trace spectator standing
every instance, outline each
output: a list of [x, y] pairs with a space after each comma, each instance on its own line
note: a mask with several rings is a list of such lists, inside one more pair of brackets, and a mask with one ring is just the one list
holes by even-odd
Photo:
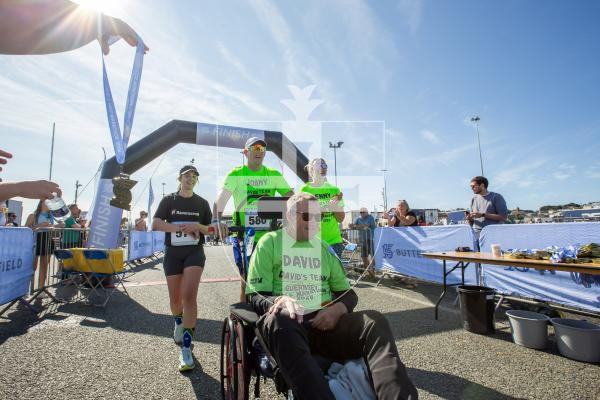
[[69, 207], [70, 213], [70, 217], [66, 219], [64, 223], [65, 229], [63, 236], [62, 243], [63, 248], [68, 249], [83, 246], [83, 233], [81, 230], [85, 225], [85, 221], [80, 220], [81, 211], [76, 204], [70, 204]]
[[482, 229], [486, 226], [496, 224], [500, 224], [506, 221], [508, 214], [507, 206], [505, 200], [502, 195], [494, 192], [488, 191], [489, 180], [482, 176], [476, 176], [470, 180], [470, 186], [474, 194], [471, 201], [470, 212], [467, 216], [469, 223], [472, 227], [475, 234], [476, 243], [477, 243]]
[[133, 228], [137, 231], [147, 231], [147, 224], [146, 219], [148, 215], [146, 211], [140, 211], [140, 216], [139, 218], [135, 220], [135, 228]]
[[19, 226], [16, 220], [17, 215], [15, 213], [9, 212], [8, 214], [6, 226], [14, 227], [18, 227]]
[[41, 289], [45, 285], [50, 258], [54, 250], [54, 243], [51, 237], [48, 229], [54, 225], [54, 220], [50, 213], [48, 208], [43, 200], [40, 200], [34, 212], [29, 215], [26, 221], [26, 226], [32, 229], [34, 232], [36, 243], [36, 256], [34, 259], [34, 271], [36, 271], [39, 265], [38, 283], [37, 287]]
[[[390, 214], [386, 215], [388, 222], [388, 226], [397, 227], [418, 226], [418, 223], [416, 215], [413, 211], [410, 210], [410, 206], [406, 200], [398, 200], [395, 208]], [[416, 280], [409, 278], [401, 278], [401, 281], [405, 283], [407, 288], [416, 288], [417, 286]]]
[[410, 210], [409, 205], [406, 200], [398, 200], [396, 207], [390, 214], [386, 215], [388, 222], [388, 226], [396, 227], [407, 226], [418, 226], [417, 218], [414, 212]]
[[372, 215], [369, 214], [367, 208], [364, 207], [360, 209], [360, 216], [356, 219], [355, 223], [350, 225], [350, 229], [357, 229], [360, 231], [361, 249], [361, 255], [363, 262], [363, 266], [371, 278], [375, 280], [375, 274], [374, 269], [368, 256], [373, 256], [373, 241], [375, 228], [377, 227], [375, 220]]
[[0, 204], [0, 226], [4, 226], [7, 224], [8, 220], [8, 209], [6, 203], [6, 201], [1, 201]]

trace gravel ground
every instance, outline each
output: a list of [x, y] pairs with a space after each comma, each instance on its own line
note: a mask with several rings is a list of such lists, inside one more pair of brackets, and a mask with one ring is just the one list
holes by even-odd
[[[148, 263], [135, 269], [139, 272], [128, 279], [131, 299], [120, 293], [115, 294], [105, 310], [76, 302], [49, 306], [37, 319], [29, 311], [12, 308], [0, 321], [0, 399], [71, 399], [75, 398], [150, 399], [215, 399], [220, 397], [219, 370], [220, 336], [222, 321], [228, 312], [228, 305], [237, 301], [238, 282], [209, 282], [201, 284], [199, 294], [199, 318], [193, 353], [201, 367], [184, 375], [177, 371], [178, 348], [172, 341], [172, 318], [169, 311], [167, 289], [160, 263]], [[386, 315], [393, 329], [400, 354], [410, 376], [418, 388], [421, 399], [600, 399], [600, 365], [577, 362], [560, 356], [553, 340], [546, 351], [531, 350], [512, 344], [508, 323], [498, 314], [497, 333], [490, 336], [475, 335], [462, 329], [452, 293], [442, 304], [439, 321], [434, 321], [432, 305], [441, 290], [439, 286], [424, 284], [413, 290], [388, 282], [378, 288], [367, 282], [358, 284], [359, 309], [377, 309]], [[204, 277], [208, 279], [235, 278], [235, 273], [228, 260], [230, 248], [218, 246], [205, 249], [209, 260]], [[269, 381], [261, 390], [263, 399], [280, 398]]]

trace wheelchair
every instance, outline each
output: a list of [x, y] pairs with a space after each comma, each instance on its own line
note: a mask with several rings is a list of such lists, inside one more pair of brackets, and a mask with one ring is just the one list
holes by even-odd
[[249, 303], [237, 303], [230, 305], [230, 315], [224, 319], [221, 336], [220, 369], [221, 395], [223, 400], [245, 400], [249, 399], [251, 387], [251, 377], [255, 376], [254, 387], [254, 399], [260, 399], [260, 380], [270, 379], [274, 381], [277, 392], [286, 396], [288, 400], [294, 399], [293, 394], [283, 378], [272, 355], [269, 351], [256, 325], [259, 318]]

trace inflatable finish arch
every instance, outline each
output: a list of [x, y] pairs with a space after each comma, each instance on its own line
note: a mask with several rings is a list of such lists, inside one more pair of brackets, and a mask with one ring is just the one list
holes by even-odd
[[[242, 149], [247, 139], [253, 136], [263, 138], [267, 144], [267, 149], [272, 152], [286, 164], [305, 183], [308, 179], [307, 173], [304, 168], [308, 161], [306, 157], [282, 132], [261, 130], [219, 125], [199, 123], [177, 120], [173, 120], [127, 148], [126, 153], [126, 159], [122, 171], [127, 174], [132, 174], [179, 143], [185, 143]], [[90, 235], [88, 242], [89, 247], [108, 248], [115, 248], [119, 246], [119, 229], [123, 210], [109, 205], [113, 195], [112, 177], [119, 175], [120, 169], [115, 157], [104, 162], [95, 200]]]

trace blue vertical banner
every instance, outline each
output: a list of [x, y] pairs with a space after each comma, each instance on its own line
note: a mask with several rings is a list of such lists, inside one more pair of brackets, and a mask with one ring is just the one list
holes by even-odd
[[31, 279], [33, 275], [33, 232], [30, 228], [0, 227], [0, 305], [11, 301], [28, 293]]
[[148, 209], [148, 221], [147, 225], [148, 231], [152, 231], [152, 215], [151, 208], [154, 201], [154, 196], [152, 184], [151, 180], [150, 178], [149, 187], [149, 188]]

